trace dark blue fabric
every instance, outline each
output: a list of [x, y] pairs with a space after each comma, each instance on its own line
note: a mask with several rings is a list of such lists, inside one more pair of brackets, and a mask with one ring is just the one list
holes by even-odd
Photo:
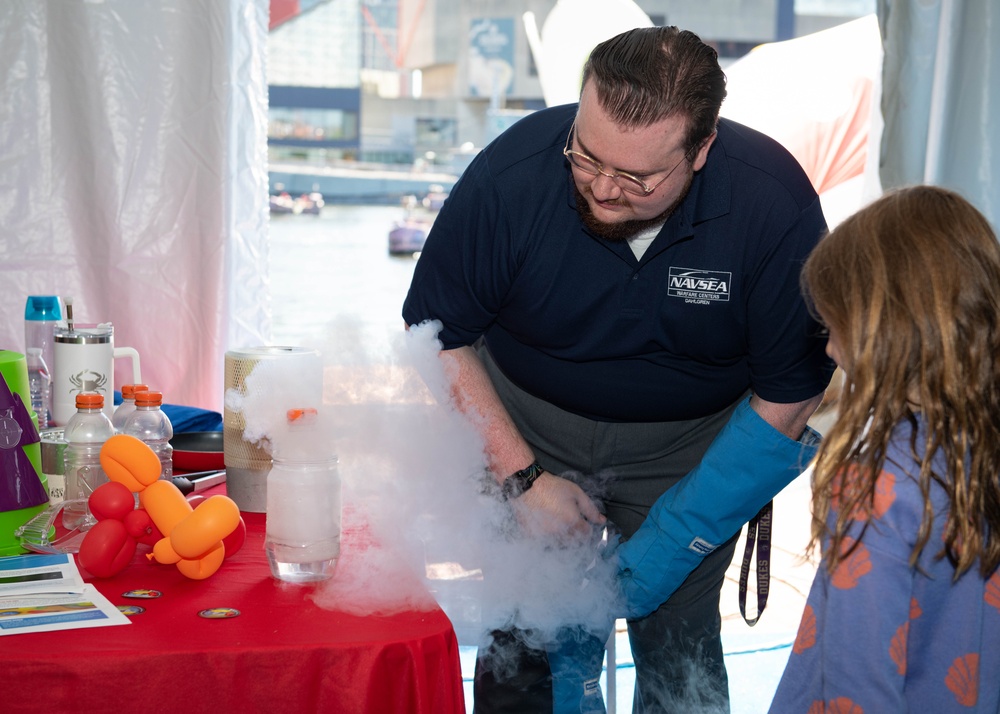
[[473, 343], [482, 335], [503, 372], [529, 393], [582, 416], [605, 421], [669, 421], [699, 418], [726, 408], [750, 388], [766, 400], [784, 403], [802, 401], [823, 391], [832, 371], [819, 330], [798, 295], [801, 264], [826, 228], [818, 197], [798, 164], [779, 144], [759, 133], [723, 119], [705, 167], [696, 174], [689, 194], [639, 261], [626, 243], [610, 243], [584, 230], [576, 210], [571, 173], [562, 151], [577, 105], [538, 111], [517, 123], [483, 151], [460, 178], [437, 218], [417, 266], [402, 313], [408, 325], [437, 318], [444, 325], [440, 338], [446, 350]]

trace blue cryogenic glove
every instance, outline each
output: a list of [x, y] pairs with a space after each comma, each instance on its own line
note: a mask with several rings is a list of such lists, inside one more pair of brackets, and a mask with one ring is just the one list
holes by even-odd
[[[552, 678], [553, 714], [607, 714], [600, 683], [607, 637], [601, 638], [581, 628], [564, 628], [559, 634], [557, 641], [546, 647]], [[613, 634], [613, 627], [608, 627], [607, 635]]]
[[619, 577], [627, 618], [640, 618], [652, 613], [671, 596], [703, 558], [729, 539], [783, 488], [804, 470], [817, 451], [820, 436], [808, 426], [801, 441], [792, 440], [767, 423], [750, 405], [749, 397], [737, 407], [729, 421], [712, 443], [698, 466], [659, 498], [636, 533], [618, 548]]

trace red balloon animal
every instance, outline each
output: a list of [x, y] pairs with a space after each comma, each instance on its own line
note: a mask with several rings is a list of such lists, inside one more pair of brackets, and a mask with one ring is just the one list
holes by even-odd
[[[81, 566], [97, 577], [111, 577], [129, 565], [139, 542], [154, 546], [147, 558], [166, 564], [175, 564], [180, 572], [191, 579], [204, 579], [217, 572], [225, 557], [238, 551], [245, 539], [246, 529], [235, 502], [226, 496], [216, 495], [200, 501], [194, 508], [173, 483], [159, 478], [161, 467], [156, 454], [142, 441], [132, 436], [120, 434], [107, 439], [100, 452], [101, 466], [111, 481], [94, 490], [89, 499], [90, 510], [99, 521], [85, 535], [78, 556]], [[139, 495], [140, 508], [135, 508], [134, 493]]]

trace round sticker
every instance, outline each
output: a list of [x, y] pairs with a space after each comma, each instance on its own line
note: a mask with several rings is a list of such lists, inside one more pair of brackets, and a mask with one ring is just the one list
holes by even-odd
[[127, 616], [132, 615], [136, 615], [141, 614], [145, 612], [145, 608], [135, 605], [118, 605], [118, 610], [122, 613]]
[[0, 417], [0, 448], [8, 449], [13, 448], [19, 444], [21, 439], [21, 435], [23, 432], [22, 428], [14, 418], [5, 415]]
[[136, 599], [152, 599], [161, 597], [162, 593], [160, 591], [151, 589], [133, 589], [122, 594], [122, 597]]
[[198, 613], [199, 616], [208, 619], [228, 619], [236, 617], [241, 614], [239, 610], [232, 608], [211, 608], [203, 610]]

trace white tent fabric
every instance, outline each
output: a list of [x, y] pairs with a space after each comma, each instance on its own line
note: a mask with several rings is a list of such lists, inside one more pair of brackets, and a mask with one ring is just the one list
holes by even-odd
[[546, 16], [540, 33], [534, 12], [525, 12], [522, 18], [529, 44], [538, 72], [546, 105], [551, 106], [576, 102], [579, 98], [582, 69], [593, 48], [598, 44], [622, 32], [639, 27], [648, 27], [652, 24], [647, 14], [631, 0], [558, 0]]
[[876, 110], [882, 55], [877, 19], [874, 14], [824, 30], [787, 41], [763, 44], [726, 68], [728, 95], [721, 108], [722, 115], [762, 131], [781, 143], [797, 158], [822, 199], [828, 222], [832, 226], [879, 193], [877, 178], [866, 170], [869, 147], [877, 145], [879, 126]]
[[[160, 0], [154, 4], [129, 0], [13, 0], [0, 5], [0, 245], [0, 347], [24, 352], [23, 306], [29, 294], [72, 296], [76, 321], [83, 323], [110, 322], [115, 326], [115, 346], [132, 346], [140, 354], [143, 381], [164, 393], [165, 402], [222, 410], [224, 353], [231, 347], [265, 344], [269, 337], [266, 141], [267, 97], [265, 70], [268, 0]], [[117, 366], [115, 385], [131, 380], [128, 360]]]
[[1000, 186], [997, 169], [1000, 152], [1000, 121], [994, 116], [999, 108], [994, 102], [1000, 95], [1000, 26], [996, 21], [1000, 6], [995, 0], [879, 0], [877, 10], [883, 39], [884, 57], [882, 108], [885, 127], [881, 145], [880, 172], [883, 187], [889, 188], [928, 182], [958, 191], [980, 209], [995, 226], [1000, 218]]

